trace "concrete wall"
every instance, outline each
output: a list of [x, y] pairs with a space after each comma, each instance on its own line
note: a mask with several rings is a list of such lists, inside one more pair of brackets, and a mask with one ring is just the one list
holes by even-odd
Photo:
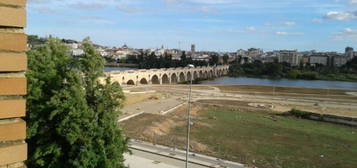
[[23, 97], [27, 91], [27, 83], [24, 73], [27, 68], [27, 57], [25, 52], [27, 49], [27, 37], [24, 33], [24, 28], [26, 24], [26, 9], [25, 11], [26, 0], [0, 0], [0, 168], [11, 168], [26, 167], [23, 163], [27, 158], [27, 145], [24, 141], [26, 137], [26, 123], [21, 117], [25, 117], [26, 101]]
[[214, 66], [216, 67], [210, 66], [206, 67], [186, 68], [179, 68], [157, 69], [147, 69], [149, 70], [143, 69], [138, 70], [120, 71], [116, 71], [105, 74], [108, 76], [111, 76], [113, 82], [117, 82], [122, 85], [137, 85], [160, 84], [174, 84], [188, 81], [192, 78], [193, 79], [209, 79], [227, 75], [230, 66], [223, 65], [225, 66]]

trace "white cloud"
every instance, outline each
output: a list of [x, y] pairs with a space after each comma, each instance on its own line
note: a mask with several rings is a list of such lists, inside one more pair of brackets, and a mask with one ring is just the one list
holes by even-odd
[[118, 6], [117, 9], [122, 12], [130, 14], [135, 14], [143, 12], [143, 10], [139, 8], [130, 7]]
[[232, 4], [240, 2], [239, 0], [163, 0], [164, 2], [171, 3], [180, 3], [184, 2], [200, 4], [212, 5], [227, 4]]
[[289, 34], [287, 32], [283, 32], [279, 31], [275, 33], [277, 34], [275, 35], [284, 36]]
[[314, 18], [313, 20], [312, 18], [312, 22], [318, 24], [324, 23], [323, 22], [323, 20], [318, 18]]
[[345, 29], [339, 32], [335, 33], [332, 37], [334, 40], [343, 41], [357, 41], [357, 29], [349, 28], [345, 28]]
[[257, 32], [257, 29], [253, 26], [249, 26], [248, 28], [247, 26], [245, 30], [248, 32], [253, 32], [251, 33]]
[[349, 0], [349, 4], [356, 5], [357, 5], [357, 0]]
[[216, 9], [206, 6], [202, 6], [195, 8], [191, 8], [193, 9], [200, 12], [209, 13], [215, 13], [218, 11]]
[[342, 21], [356, 19], [357, 17], [357, 16], [356, 12], [341, 12], [335, 11], [331, 11], [327, 13], [326, 13], [325, 17], [326, 19], [335, 20]]
[[296, 22], [290, 21], [286, 21], [288, 22], [284, 22], [283, 25], [285, 26], [289, 26], [289, 27], [297, 25], [296, 24]]
[[297, 23], [293, 21], [286, 21], [284, 22], [276, 23], [268, 22], [264, 24], [265, 26], [270, 27], [282, 27], [280, 26], [288, 27], [292, 27], [297, 25]]
[[279, 36], [299, 36], [304, 35], [304, 33], [298, 32], [289, 32], [279, 31], [274, 33]]
[[107, 7], [106, 4], [97, 2], [90, 3], [86, 2], [77, 2], [75, 3], [69, 4], [70, 7], [78, 9], [93, 10], [103, 9]]

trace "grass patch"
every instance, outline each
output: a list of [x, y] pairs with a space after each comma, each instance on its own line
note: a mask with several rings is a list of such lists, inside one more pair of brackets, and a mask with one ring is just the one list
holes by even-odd
[[[262, 168], [357, 168], [357, 128], [341, 125], [302, 119], [292, 116], [278, 115], [267, 110], [246, 108], [240, 107], [241, 108], [226, 107], [207, 105], [202, 106], [194, 113], [192, 130], [191, 135], [192, 149], [197, 152]], [[184, 149], [186, 141], [185, 111], [173, 113], [165, 116], [160, 115], [146, 114], [124, 122], [123, 128], [127, 136], [134, 138], [169, 146], [173, 146]], [[167, 128], [165, 125], [170, 124], [171, 129], [165, 129], [165, 134], [155, 135], [155, 131]], [[305, 114], [295, 110], [296, 115], [300, 116]], [[150, 128], [155, 128], [153, 133]]]
[[[207, 153], [222, 158], [248, 164], [266, 168], [303, 168], [357, 168], [357, 128], [299, 119], [292, 117], [286, 117], [269, 114], [265, 112], [252, 112], [236, 111], [229, 108], [208, 106], [203, 111], [195, 122], [206, 123], [209, 127], [202, 128], [193, 126], [192, 131], [192, 136], [193, 140], [206, 145], [211, 149]], [[172, 129], [173, 134], [184, 134], [186, 129], [180, 128]]]

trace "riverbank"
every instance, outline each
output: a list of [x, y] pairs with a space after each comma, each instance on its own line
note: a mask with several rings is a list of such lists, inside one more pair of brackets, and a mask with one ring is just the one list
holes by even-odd
[[318, 80], [323, 81], [332, 81], [351, 82], [356, 82], [357, 84], [357, 74], [330, 74], [328, 75], [316, 75], [316, 76], [311, 78], [307, 78], [301, 77], [302, 78], [296, 77], [291, 77], [287, 76], [283, 77], [277, 76], [257, 75], [238, 75], [240, 76], [234, 75], [229, 75], [229, 77], [236, 78], [244, 77], [249, 78], [257, 78], [262, 79], [279, 80], [285, 79], [294, 80], [305, 80], [314, 81]]

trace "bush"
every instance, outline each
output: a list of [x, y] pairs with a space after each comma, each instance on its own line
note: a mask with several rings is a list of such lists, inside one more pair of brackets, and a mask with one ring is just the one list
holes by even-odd
[[318, 73], [316, 72], [304, 72], [300, 74], [299, 73], [298, 78], [301, 79], [312, 80], [316, 80], [318, 77]]
[[292, 110], [288, 112], [290, 114], [296, 117], [301, 118], [306, 118], [310, 116], [312, 114], [309, 112], [303, 111], [295, 109], [292, 109]]

